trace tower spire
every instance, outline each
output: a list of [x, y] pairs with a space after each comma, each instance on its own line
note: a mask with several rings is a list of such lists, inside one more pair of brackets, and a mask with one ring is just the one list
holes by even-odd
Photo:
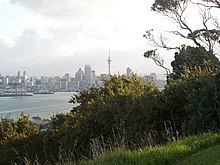
[[110, 51], [109, 49], [109, 54], [107, 62], [108, 62], [108, 74], [110, 77], [111, 74], [110, 70], [111, 64]]

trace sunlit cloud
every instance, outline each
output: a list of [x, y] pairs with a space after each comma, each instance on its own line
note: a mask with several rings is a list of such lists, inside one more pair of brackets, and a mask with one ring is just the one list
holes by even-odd
[[[146, 40], [142, 37], [146, 29], [162, 26], [154, 21], [155, 15], [150, 11], [150, 7], [154, 0], [141, 0], [137, 1], [131, 0], [57, 0], [50, 1], [46, 0], [11, 0], [9, 5], [25, 12], [17, 18], [14, 22], [17, 26], [13, 29], [23, 29], [20, 34], [13, 37], [10, 36], [11, 40], [8, 39], [7, 44], [13, 44], [8, 52], [5, 56], [7, 61], [13, 64], [14, 69], [27, 66], [28, 69], [33, 72], [39, 68], [38, 73], [47, 72], [47, 74], [54, 73], [61, 74], [59, 73], [68, 72], [71, 67], [77, 72], [78, 67], [84, 67], [85, 64], [90, 64], [97, 69], [97, 74], [103, 72], [107, 71], [107, 67], [106, 60], [108, 56], [108, 50], [110, 49], [112, 53], [112, 71], [116, 73], [125, 71], [126, 67], [131, 66], [135, 71], [143, 73], [158, 72], [157, 68], [152, 61], [148, 62], [143, 57], [143, 53], [147, 48]], [[59, 67], [62, 60], [62, 67], [58, 70]], [[152, 71], [145, 68], [155, 68]], [[3, 71], [9, 69], [5, 67]], [[9, 34], [13, 32], [12, 29]], [[146, 63], [147, 67], [144, 66]]]
[[9, 3], [11, 1], [9, 0], [0, 0], [0, 5]]

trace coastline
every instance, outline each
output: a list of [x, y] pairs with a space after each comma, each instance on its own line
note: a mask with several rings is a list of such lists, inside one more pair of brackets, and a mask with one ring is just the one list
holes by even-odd
[[14, 120], [15, 120], [20, 116], [23, 111], [25, 115], [29, 115], [30, 119], [34, 116], [39, 116], [42, 118], [50, 118], [54, 115], [59, 114], [57, 113], [62, 113], [71, 112], [69, 111], [73, 109], [71, 108], [78, 105], [75, 105], [71, 104], [67, 101], [69, 101], [71, 97], [75, 92], [58, 92], [54, 94], [39, 94], [34, 95], [31, 97], [19, 97], [21, 96], [15, 97], [1, 97], [0, 100], [0, 116], [1, 118], [8, 117]]

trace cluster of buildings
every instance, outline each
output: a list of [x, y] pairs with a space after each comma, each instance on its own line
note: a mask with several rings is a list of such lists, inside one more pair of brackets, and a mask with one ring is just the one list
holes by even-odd
[[[61, 77], [59, 76], [48, 76], [32, 77], [28, 77], [25, 70], [22, 74], [19, 70], [16, 75], [12, 75], [14, 76], [8, 75], [4, 76], [0, 74], [0, 92], [7, 91], [9, 91], [24, 90], [28, 92], [39, 93], [60, 92], [67, 92], [78, 91], [91, 87], [96, 87], [103, 86], [104, 84], [104, 80], [108, 79], [109, 78], [109, 74], [100, 74], [98, 77], [95, 73], [95, 72], [90, 65], [85, 65], [84, 69], [79, 68], [78, 70], [75, 74], [75, 76], [71, 75], [67, 73]], [[144, 76], [143, 77], [146, 81], [146, 79], [155, 82], [155, 83], [159, 89], [163, 88], [166, 82], [165, 80], [157, 80], [157, 77], [155, 73], [151, 73], [150, 75]], [[133, 73], [132, 70], [128, 67], [126, 70], [126, 74], [129, 78]]]
[[25, 71], [21, 74], [20, 70], [19, 72], [18, 70], [17, 75], [12, 75], [14, 76], [8, 75], [4, 76], [0, 74], [0, 91], [15, 91], [24, 90], [28, 92], [33, 92], [37, 93], [46, 92], [62, 92], [73, 91], [77, 91], [88, 88], [88, 87], [97, 86], [102, 86], [103, 84], [103, 80], [104, 80], [109, 76], [106, 74], [101, 74], [100, 76], [96, 76], [95, 71], [96, 70], [92, 70], [91, 66], [86, 64], [84, 70], [80, 68], [79, 69], [75, 74], [75, 76], [72, 76], [68, 73], [62, 76], [49, 76], [31, 77], [27, 76], [26, 71]]
[[[65, 92], [69, 92], [78, 91], [89, 88], [90, 87], [99, 87], [104, 85], [104, 80], [108, 79], [111, 75], [110, 71], [111, 61], [110, 57], [110, 53], [109, 51], [109, 56], [107, 61], [108, 63], [108, 74], [101, 74], [98, 76], [96, 75], [95, 70], [92, 69], [91, 65], [85, 65], [84, 69], [79, 68], [75, 75], [71, 75], [67, 73], [61, 77], [59, 76], [48, 76], [32, 77], [28, 77], [25, 70], [22, 74], [19, 70], [16, 75], [10, 76], [12, 75], [7, 75], [5, 76], [0, 74], [0, 93], [5, 92], [13, 92], [24, 91], [36, 93], [42, 93]], [[166, 81], [164, 80], [157, 80], [157, 77], [155, 73], [151, 73], [150, 75], [144, 76], [143, 75], [143, 79], [152, 81], [156, 84], [159, 89], [163, 89], [165, 85]], [[126, 74], [129, 78], [133, 73], [132, 70], [128, 67], [126, 70]]]

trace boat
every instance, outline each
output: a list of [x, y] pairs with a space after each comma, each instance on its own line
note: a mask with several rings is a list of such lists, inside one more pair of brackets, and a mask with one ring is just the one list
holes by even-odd
[[6, 93], [2, 93], [1, 92], [0, 97], [10, 97], [23, 96], [33, 96], [33, 93], [25, 93], [27, 92], [21, 93], [14, 93], [4, 92]]
[[0, 96], [1, 97], [9, 97], [24, 96], [33, 96], [33, 93], [27, 92], [21, 84], [17, 83], [10, 83], [9, 86], [6, 87], [5, 90], [1, 91]]
[[36, 91], [32, 94], [54, 94], [54, 92], [53, 91], [45, 90], [38, 90], [40, 91]]

